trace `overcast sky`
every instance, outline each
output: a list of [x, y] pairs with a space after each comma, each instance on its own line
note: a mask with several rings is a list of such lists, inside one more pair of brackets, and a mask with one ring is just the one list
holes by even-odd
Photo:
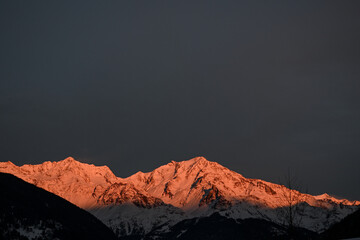
[[248, 177], [262, 179], [278, 183], [289, 167], [303, 187], [313, 194], [328, 193], [352, 199], [360, 199], [360, 1], [202, 1], [0, 1], [0, 143], [1, 161], [11, 161], [18, 165], [56, 161], [72, 156], [84, 162], [109, 166], [117, 176], [126, 177], [138, 171], [149, 171], [172, 160], [181, 161], [197, 156], [204, 156]]

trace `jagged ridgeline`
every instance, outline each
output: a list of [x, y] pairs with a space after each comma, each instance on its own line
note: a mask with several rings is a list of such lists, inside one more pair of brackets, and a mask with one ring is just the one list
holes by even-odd
[[326, 194], [314, 196], [258, 179], [249, 179], [214, 162], [209, 161], [202, 157], [198, 157], [186, 161], [178, 162], [173, 161], [148, 173], [139, 172], [127, 178], [120, 178], [115, 176], [107, 166], [100, 167], [79, 162], [72, 158], [68, 158], [58, 162], [47, 162], [37, 165], [25, 165], [20, 167], [8, 162], [0, 163], [0, 171], [10, 173], [19, 177], [26, 181], [53, 193], [67, 200], [88, 211], [100, 219], [120, 237], [148, 237], [169, 238], [174, 237], [173, 233], [178, 232], [179, 239], [191, 236], [189, 224], [195, 223], [212, 222], [217, 219], [224, 222], [230, 219], [230, 223], [236, 223], [242, 226], [253, 225], [249, 219], [256, 219], [269, 224], [263, 228], [273, 231], [279, 235], [284, 236], [284, 230], [289, 229], [288, 222], [289, 198], [291, 198], [291, 207], [296, 206], [296, 212], [292, 215], [291, 228], [301, 236], [307, 236], [325, 231], [330, 225], [339, 221], [359, 208], [360, 202], [343, 199], [337, 199]]

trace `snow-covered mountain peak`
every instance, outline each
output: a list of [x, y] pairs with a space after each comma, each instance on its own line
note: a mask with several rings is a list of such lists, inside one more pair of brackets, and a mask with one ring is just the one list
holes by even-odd
[[19, 167], [11, 163], [0, 163], [0, 171], [12, 174], [26, 181], [53, 193], [54, 193], [81, 207], [87, 207], [96, 204], [98, 190], [95, 194], [95, 190], [103, 189], [120, 180], [120, 178], [117, 178], [107, 166], [96, 166], [80, 162], [71, 157], [57, 162], [52, 162], [48, 161], [41, 164], [33, 165], [27, 164]]
[[[278, 222], [282, 221], [277, 211], [289, 206], [289, 197], [292, 205], [297, 204], [304, 206], [307, 222], [303, 226], [309, 229], [318, 231], [324, 228], [327, 224], [335, 222], [357, 209], [360, 202], [343, 199], [337, 199], [327, 194], [313, 196], [289, 189], [282, 185], [275, 184], [258, 179], [249, 179], [215, 162], [209, 161], [202, 156], [179, 162], [172, 161], [147, 173], [139, 172], [125, 179], [116, 177], [107, 166], [97, 166], [80, 162], [71, 157], [57, 162], [48, 161], [41, 164], [17, 166], [10, 162], [0, 162], [0, 171], [12, 174], [26, 181], [53, 193], [85, 209], [94, 209], [101, 215], [97, 215], [111, 226], [116, 222], [112, 218], [119, 218], [117, 223], [128, 223], [134, 221], [148, 232], [155, 226], [172, 224], [188, 216], [194, 217], [219, 212], [235, 219], [244, 218], [260, 218], [271, 219]], [[148, 219], [153, 217], [156, 213], [157, 218], [151, 219], [150, 225]], [[322, 219], [319, 224], [315, 225], [319, 218]], [[106, 216], [101, 214], [105, 210]]]
[[195, 166], [195, 165], [203, 167], [212, 166], [221, 166], [221, 165], [215, 162], [210, 161], [205, 158], [205, 157], [200, 156], [188, 160], [177, 162], [173, 161], [171, 162], [177, 163], [181, 165], [190, 167], [191, 166]]
[[235, 194], [232, 188], [236, 183], [240, 186], [245, 177], [228, 169], [215, 162], [208, 161], [203, 157], [197, 157], [186, 161], [177, 162], [173, 161], [154, 170], [154, 171], [147, 173], [137, 173], [124, 180], [128, 182], [131, 182], [138, 188], [144, 189], [152, 195], [163, 200], [166, 203], [186, 209], [198, 207], [206, 192], [210, 193], [211, 190], [215, 191], [219, 194], [221, 193], [233, 195]]
[[[203, 164], [205, 164], [211, 161], [208, 161], [205, 157], [201, 156], [197, 157], [191, 159], [186, 161], [190, 162], [201, 164], [201, 163]], [[185, 161], [183, 161], [183, 162], [187, 162]]]
[[68, 157], [63, 160], [59, 161], [60, 162], [79, 162], [77, 161], [72, 157], [70, 156]]
[[220, 208], [244, 202], [251, 204], [274, 209], [277, 208], [287, 206], [286, 196], [291, 195], [295, 198], [294, 203], [306, 202], [312, 206], [322, 206], [331, 208], [335, 204], [355, 205], [353, 202], [345, 201], [336, 199], [328, 195], [324, 195], [320, 198], [315, 198], [310, 195], [301, 193], [295, 190], [291, 190], [281, 185], [271, 183], [258, 179], [249, 179], [215, 162], [208, 161], [203, 157], [197, 157], [189, 160], [178, 162], [173, 161], [154, 170], [154, 171], [146, 173], [139, 172], [125, 179], [126, 182], [131, 183], [138, 189], [143, 189], [153, 196], [161, 199], [166, 203], [187, 210], [195, 209], [205, 205]]
[[84, 179], [89, 178], [90, 181], [101, 182], [101, 179], [97, 179], [102, 176], [107, 178], [110, 181], [116, 181], [117, 178], [107, 166], [96, 166], [92, 164], [83, 163], [78, 161], [71, 157], [69, 157], [63, 160], [52, 162], [48, 161], [41, 164], [33, 165], [24, 165], [19, 168], [23, 174], [28, 175], [36, 175], [41, 178], [41, 177], [52, 178], [60, 178], [68, 175], [73, 177], [77, 179]]
[[67, 166], [72, 165], [76, 165], [74, 166], [84, 164], [86, 163], [82, 163], [76, 160], [72, 157], [68, 157], [63, 160], [62, 160], [54, 163], [57, 163], [59, 165], [65, 165]]
[[330, 194], [325, 193], [320, 195], [314, 196], [315, 199], [325, 199], [332, 198], [332, 196], [328, 195]]
[[323, 202], [332, 202], [338, 204], [348, 205], [352, 205], [357, 206], [355, 205], [360, 205], [360, 201], [356, 201], [356, 200], [353, 201], [345, 199], [340, 199], [332, 196], [326, 193], [320, 195], [314, 196], [315, 199], [320, 201]]

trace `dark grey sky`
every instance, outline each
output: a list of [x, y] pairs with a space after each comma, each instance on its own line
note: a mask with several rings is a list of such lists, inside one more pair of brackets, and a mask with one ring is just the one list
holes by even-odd
[[278, 182], [289, 167], [311, 194], [326, 192], [352, 199], [360, 199], [360, 14], [360, 1], [247, 1], [207, 1], [201, 2], [171, 1], [68, 1], [0, 1], [0, 8], [0, 125], [0, 143], [1, 161], [11, 161], [18, 164], [60, 160], [68, 156], [99, 165], [107, 164], [118, 176], [125, 177], [138, 171], [149, 171], [172, 160], [179, 161], [202, 155], [248, 177]]

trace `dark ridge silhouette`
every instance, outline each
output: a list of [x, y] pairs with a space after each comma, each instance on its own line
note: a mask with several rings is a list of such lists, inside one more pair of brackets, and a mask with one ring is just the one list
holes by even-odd
[[329, 229], [322, 233], [322, 239], [344, 239], [351, 238], [360, 237], [360, 209], [355, 212], [349, 215], [339, 222], [332, 225]]
[[50, 239], [65, 239], [69, 240], [76, 239], [117, 239], [112, 231], [99, 220], [92, 215], [67, 201], [53, 194], [24, 181], [10, 174], [0, 173], [0, 187], [1, 191], [0, 204], [0, 239], [29, 239], [25, 236], [33, 235], [35, 240]]
[[[292, 239], [296, 240], [305, 239], [317, 239], [318, 235], [314, 232], [301, 228], [295, 228], [291, 237], [289, 236], [286, 228], [277, 224], [261, 219], [252, 219], [236, 220], [222, 216], [218, 213], [215, 213], [208, 217], [195, 218], [182, 221], [170, 228], [169, 233], [161, 233], [157, 234], [155, 230], [146, 235], [143, 239], [163, 239], [192, 240], [208, 239], [209, 240], [230, 240], [243, 239], [247, 240], [273, 239]], [[135, 235], [123, 239], [140, 239], [142, 236], [133, 236]]]

